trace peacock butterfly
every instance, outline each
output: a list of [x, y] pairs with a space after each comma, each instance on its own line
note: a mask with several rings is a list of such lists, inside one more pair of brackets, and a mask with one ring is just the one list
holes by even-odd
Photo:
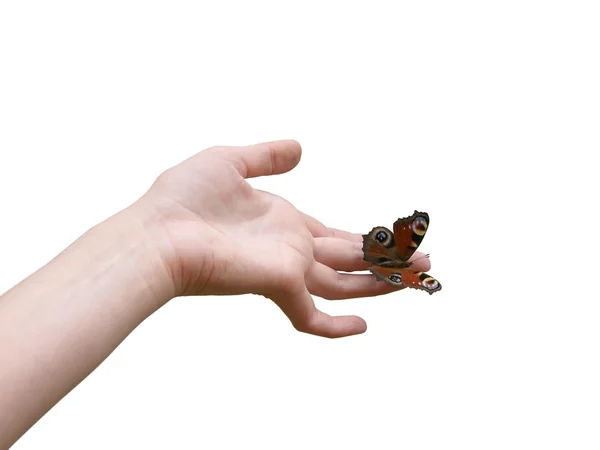
[[423, 240], [429, 224], [429, 217], [427, 213], [415, 211], [412, 216], [398, 219], [393, 226], [393, 233], [387, 228], [380, 226], [374, 228], [367, 234], [363, 236], [363, 246], [364, 260], [374, 263], [369, 269], [376, 277], [378, 281], [384, 281], [396, 287], [404, 286], [427, 291], [431, 294], [440, 290], [442, 286], [437, 280], [426, 273], [416, 271], [410, 268], [413, 263], [408, 261]]

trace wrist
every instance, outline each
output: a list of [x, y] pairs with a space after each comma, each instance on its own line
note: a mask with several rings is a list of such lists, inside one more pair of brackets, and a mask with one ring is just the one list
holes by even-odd
[[144, 281], [153, 300], [159, 307], [178, 294], [175, 277], [173, 275], [174, 250], [165, 231], [166, 225], [163, 217], [144, 197], [97, 226], [101, 229], [106, 226], [107, 232], [111, 234], [121, 252], [121, 259], [120, 263], [125, 271], [132, 271]]
[[[223, 245], [217, 242], [219, 236], [200, 216], [191, 211], [175, 200], [167, 196], [163, 196], [160, 191], [152, 189], [129, 208], [130, 212], [135, 215], [145, 231], [147, 243], [154, 249], [153, 253], [157, 255], [157, 260], [162, 261], [158, 271], [166, 275], [167, 280], [162, 283], [170, 287], [171, 297], [190, 295], [199, 295], [215, 293], [206, 289], [215, 273], [215, 248], [220, 249]], [[156, 277], [160, 277], [154, 272]]]

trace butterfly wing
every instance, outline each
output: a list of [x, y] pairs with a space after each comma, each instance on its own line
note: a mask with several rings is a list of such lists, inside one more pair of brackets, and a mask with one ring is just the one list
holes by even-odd
[[364, 254], [364, 260], [379, 264], [396, 260], [398, 259], [398, 257], [394, 235], [390, 230], [385, 227], [374, 227], [367, 235], [363, 235], [363, 245], [362, 249]]
[[376, 276], [377, 280], [387, 282], [387, 283], [397, 287], [401, 287], [403, 286], [423, 290], [431, 294], [438, 291], [442, 288], [441, 284], [435, 278], [424, 272], [420, 272], [407, 268], [399, 268], [388, 266], [372, 266], [369, 270]]
[[407, 261], [414, 253], [422, 241], [429, 225], [429, 218], [428, 213], [415, 211], [412, 216], [398, 219], [393, 226], [396, 251], [399, 257], [403, 261]]
[[414, 253], [422, 241], [429, 225], [429, 217], [427, 213], [415, 211], [412, 216], [398, 219], [393, 225], [394, 233], [384, 227], [374, 227], [369, 234], [363, 236], [363, 245], [364, 259], [376, 264], [368, 269], [376, 276], [377, 280], [386, 282], [392, 286], [401, 287], [408, 287], [425, 291], [431, 294], [441, 290], [441, 283], [428, 274], [410, 269], [409, 259]]

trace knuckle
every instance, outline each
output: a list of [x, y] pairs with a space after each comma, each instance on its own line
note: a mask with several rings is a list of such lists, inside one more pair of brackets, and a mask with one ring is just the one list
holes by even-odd
[[269, 154], [270, 164], [270, 173], [275, 173], [275, 172], [277, 165], [277, 153], [273, 147], [268, 145], [267, 150]]
[[300, 281], [303, 280], [303, 275], [298, 269], [295, 264], [289, 263], [281, 266], [277, 274], [275, 282], [279, 291], [288, 293], [293, 292], [301, 288]]
[[333, 283], [332, 296], [335, 297], [331, 299], [336, 299], [343, 298], [348, 295], [349, 287], [348, 283], [348, 279], [343, 275], [337, 272], [336, 273], [334, 281], [333, 279]]
[[202, 151], [202, 153], [209, 154], [217, 153], [221, 151], [226, 147], [222, 146], [211, 146]]
[[321, 280], [307, 279], [307, 286], [310, 292], [326, 300], [339, 300], [347, 297], [349, 289], [344, 277], [340, 274], [336, 272], [336, 274], [332, 276], [332, 278]]
[[163, 186], [168, 185], [169, 182], [172, 177], [173, 168], [169, 168], [158, 175], [154, 183], [154, 186]]
[[309, 317], [304, 316], [304, 317], [295, 318], [292, 322], [292, 324], [297, 331], [308, 334], [314, 334], [314, 321]]
[[302, 321], [293, 321], [292, 324], [295, 329], [299, 332], [307, 333], [308, 328], [306, 323]]
[[334, 289], [323, 289], [320, 293], [316, 294], [326, 300], [338, 300], [342, 298], [341, 294], [339, 292]]

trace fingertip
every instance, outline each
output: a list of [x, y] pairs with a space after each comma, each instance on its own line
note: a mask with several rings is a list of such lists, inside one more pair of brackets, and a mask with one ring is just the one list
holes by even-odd
[[301, 159], [302, 155], [302, 148], [299, 142], [295, 140], [287, 140], [283, 141], [280, 141], [281, 150], [280, 151], [283, 157], [283, 161], [281, 169], [282, 171], [277, 173], [283, 173], [288, 171], [296, 167], [299, 163]]
[[315, 323], [315, 327], [312, 331], [312, 333], [320, 336], [331, 338], [338, 338], [351, 336], [365, 333], [367, 329], [367, 325], [365, 320], [358, 316], [351, 315], [345, 316], [336, 316], [332, 317], [324, 314], [320, 323]]
[[294, 140], [281, 140], [277, 141], [267, 142], [241, 147], [216, 147], [208, 149], [214, 153], [218, 152], [231, 162], [236, 168], [242, 177], [247, 178], [251, 178], [285, 173], [293, 169], [300, 161], [302, 150], [300, 144]]
[[426, 272], [431, 269], [431, 262], [429, 258], [424, 256], [426, 255], [417, 251], [409, 261], [416, 260], [411, 268], [419, 271]]
[[367, 331], [368, 327], [366, 321], [362, 318], [358, 316], [348, 316], [351, 317], [355, 322], [354, 329], [353, 333], [348, 335], [348, 336], [360, 334], [364, 334]]
[[271, 161], [271, 170], [269, 175], [286, 173], [294, 168], [299, 164], [302, 154], [302, 149], [300, 143], [295, 140], [278, 140], [254, 145], [253, 147], [259, 147], [268, 151]]

